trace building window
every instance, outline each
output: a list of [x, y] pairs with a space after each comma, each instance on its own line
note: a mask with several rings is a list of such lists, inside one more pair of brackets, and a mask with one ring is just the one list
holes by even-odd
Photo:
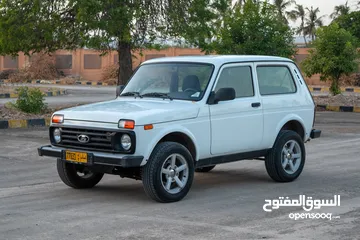
[[56, 68], [59, 69], [72, 69], [72, 55], [57, 55], [55, 56]]
[[10, 68], [15, 69], [13, 68], [18, 68], [18, 57], [6, 56], [4, 56], [4, 68]]
[[84, 57], [84, 69], [101, 69], [102, 63], [102, 59], [99, 55], [95, 54], [85, 54]]

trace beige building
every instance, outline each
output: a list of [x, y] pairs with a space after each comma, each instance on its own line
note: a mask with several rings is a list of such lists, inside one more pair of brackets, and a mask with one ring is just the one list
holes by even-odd
[[[110, 65], [116, 64], [118, 61], [118, 55], [116, 51], [114, 51], [104, 56], [99, 56], [99, 51], [84, 49], [78, 49], [73, 51], [68, 51], [62, 50], [56, 51], [55, 56], [56, 65], [57, 69], [67, 75], [76, 75], [90, 81], [97, 81], [101, 80], [103, 69]], [[192, 48], [169, 48], [158, 51], [159, 50], [145, 50], [140, 56], [139, 52], [134, 54], [133, 65], [135, 69], [140, 63], [153, 58], [176, 56], [203, 55], [205, 54], [198, 49]], [[0, 56], [0, 71], [8, 69], [16, 69], [24, 67], [29, 60], [30, 59], [21, 52], [18, 57], [14, 58], [10, 56]], [[307, 57], [309, 48], [299, 48], [295, 60], [299, 63]], [[309, 85], [326, 85], [326, 83], [320, 81], [319, 76], [315, 76], [310, 79], [306, 79]]]

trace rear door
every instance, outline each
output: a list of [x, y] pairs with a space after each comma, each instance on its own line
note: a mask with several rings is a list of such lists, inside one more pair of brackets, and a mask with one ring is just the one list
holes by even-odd
[[301, 89], [295, 79], [292, 69], [292, 63], [284, 62], [260, 62], [255, 63], [256, 71], [256, 76], [258, 81], [260, 94], [263, 106], [264, 116], [264, 136], [263, 140], [264, 148], [271, 148], [278, 133], [277, 127], [289, 116], [301, 115], [304, 110], [302, 106], [305, 98], [301, 94]]
[[247, 152], [261, 149], [261, 145], [263, 134], [263, 122], [262, 105], [260, 101], [257, 83], [254, 80], [254, 63], [242, 63], [240, 64], [227, 64], [223, 66], [213, 88], [215, 92], [221, 88], [234, 88], [236, 93], [236, 99], [229, 101], [223, 101], [213, 105], [209, 105], [211, 125], [211, 154], [216, 155], [222, 155], [234, 153]]

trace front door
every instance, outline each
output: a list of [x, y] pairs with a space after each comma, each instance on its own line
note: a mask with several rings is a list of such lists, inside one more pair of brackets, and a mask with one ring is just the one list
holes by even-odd
[[262, 104], [259, 96], [258, 85], [252, 76], [256, 76], [253, 63], [243, 63], [241, 64], [228, 64], [223, 66], [214, 86], [213, 91], [215, 92], [221, 88], [234, 88], [236, 93], [236, 99], [228, 101], [222, 101], [217, 104], [209, 105], [210, 110], [211, 130], [211, 154], [216, 155], [221, 155], [261, 150], [261, 144], [263, 136], [263, 117]]

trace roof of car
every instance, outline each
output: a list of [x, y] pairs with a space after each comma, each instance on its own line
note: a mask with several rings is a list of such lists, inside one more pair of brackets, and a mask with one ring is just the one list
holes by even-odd
[[196, 62], [203, 63], [220, 64], [236, 62], [243, 62], [266, 61], [282, 61], [291, 62], [293, 61], [287, 58], [286, 58], [270, 56], [250, 55], [203, 55], [199, 56], [183, 56], [169, 57], [165, 57], [148, 60], [143, 63], [153, 63], [176, 62]]

